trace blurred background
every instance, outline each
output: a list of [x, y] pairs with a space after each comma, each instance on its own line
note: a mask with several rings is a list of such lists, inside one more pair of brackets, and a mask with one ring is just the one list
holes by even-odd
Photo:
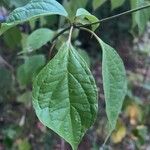
[[[0, 150], [70, 150], [69, 145], [62, 140], [59, 136], [52, 131], [48, 129], [39, 122], [32, 107], [32, 98], [31, 94], [32, 86], [32, 80], [40, 70], [56, 53], [62, 42], [65, 41], [68, 36], [67, 32], [57, 40], [55, 47], [52, 45], [51, 41], [58, 32], [65, 27], [67, 23], [63, 17], [53, 16], [48, 17], [43, 17], [17, 26], [9, 30], [0, 37]], [[122, 112], [119, 117], [116, 129], [106, 144], [104, 149], [109, 150], [150, 150], [150, 19], [150, 9], [147, 9], [128, 15], [123, 16], [100, 24], [100, 26], [96, 31], [99, 37], [117, 50], [124, 62], [126, 68], [128, 81], [128, 91], [123, 105]], [[99, 111], [97, 119], [94, 126], [90, 128], [84, 137], [79, 147], [79, 150], [99, 150], [107, 135], [106, 124], [105, 104], [102, 85], [101, 66], [101, 50], [96, 40], [84, 31], [74, 30], [72, 42], [78, 51], [88, 64], [95, 78], [99, 92]], [[77, 8], [85, 8], [100, 19], [104, 18], [135, 8], [146, 5], [150, 2], [149, 0], [76, 0], [58, 0], [68, 11], [71, 16], [74, 16]], [[0, 0], [0, 23], [4, 22], [9, 13], [16, 8], [24, 5], [30, 1], [28, 0]]]

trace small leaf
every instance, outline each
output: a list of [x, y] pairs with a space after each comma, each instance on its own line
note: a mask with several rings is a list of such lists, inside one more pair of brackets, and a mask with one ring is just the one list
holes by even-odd
[[66, 11], [62, 5], [60, 4], [55, 0], [31, 0], [28, 4], [22, 7], [15, 9], [7, 18], [6, 23], [3, 23], [1, 24], [0, 35], [2, 34], [10, 28], [16, 25], [33, 19], [38, 18], [41, 16], [45, 16], [57, 14], [57, 15], [61, 15], [67, 17], [68, 15]]
[[122, 6], [125, 1], [126, 0], [111, 0], [111, 9], [113, 10], [121, 6]]
[[48, 42], [51, 41], [55, 34], [54, 35], [54, 31], [51, 30], [46, 28], [41, 28], [36, 30], [28, 36], [26, 40], [26, 44], [23, 50], [24, 51], [20, 53], [24, 53], [31, 52], [40, 48]]
[[103, 53], [102, 60], [103, 58], [102, 65], [102, 72], [103, 80], [104, 92], [106, 104], [106, 111], [109, 123], [110, 128], [110, 132], [112, 132], [115, 128], [119, 113], [120, 113], [122, 106], [127, 90], [126, 72], [125, 71], [124, 65], [121, 58], [120, 57], [114, 49], [105, 43], [93, 32], [94, 37], [95, 36], [102, 48]]
[[38, 72], [40, 68], [44, 66], [46, 61], [44, 56], [42, 55], [33, 55], [35, 56], [31, 56], [25, 59], [25, 63], [18, 67], [17, 72], [17, 78], [21, 86], [22, 85], [27, 85], [32, 82], [32, 79], [35, 73], [37, 73], [37, 70]]
[[106, 0], [93, 0], [93, 6], [94, 10], [95, 10], [100, 7], [100, 6], [106, 2]]
[[[77, 19], [76, 17], [77, 23], [85, 24], [89, 23], [93, 23], [99, 21], [99, 19], [93, 15], [83, 8], [79, 8], [76, 13], [76, 15]], [[97, 29], [99, 26], [99, 24], [95, 24], [97, 25], [93, 25], [92, 28], [93, 31]]]
[[93, 77], [85, 62], [79, 55], [77, 51], [73, 48], [71, 44], [67, 42], [67, 43], [63, 44], [59, 51], [56, 55], [42, 70], [37, 76], [34, 81], [33, 88], [33, 104], [37, 115], [39, 119], [44, 125], [48, 127], [54, 131], [66, 140], [72, 146], [73, 150], [77, 150], [78, 145], [87, 129], [93, 124], [96, 118], [98, 104], [97, 103], [97, 90], [95, 82]]

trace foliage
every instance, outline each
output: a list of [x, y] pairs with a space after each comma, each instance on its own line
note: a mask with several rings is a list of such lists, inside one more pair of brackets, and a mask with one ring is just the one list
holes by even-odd
[[[77, 39], [80, 30], [84, 30], [87, 31], [95, 37], [102, 51], [102, 73], [104, 94], [106, 107], [105, 109], [108, 121], [109, 128], [108, 135], [113, 133], [111, 137], [113, 142], [116, 143], [120, 142], [126, 135], [126, 129], [122, 123], [117, 123], [118, 118], [121, 111], [122, 107], [127, 91], [126, 71], [122, 60], [116, 50], [104, 42], [94, 33], [99, 26], [101, 27], [101, 23], [92, 24], [100, 20], [94, 15], [85, 9], [88, 4], [89, 6], [88, 0], [73, 1], [73, 0], [68, 1], [66, 0], [62, 1], [63, 6], [55, 0], [35, 0], [18, 2], [13, 0], [6, 4], [12, 7], [12, 6], [19, 7], [11, 12], [4, 23], [1, 22], [0, 35], [3, 35], [3, 39], [6, 45], [14, 50], [18, 46], [21, 50], [18, 54], [20, 58], [23, 58], [23, 63], [17, 68], [16, 75], [20, 88], [26, 90], [25, 97], [23, 93], [18, 99], [30, 99], [30, 92], [28, 88], [33, 81], [32, 97], [34, 109], [39, 120], [46, 126], [51, 129], [67, 141], [71, 145], [73, 150], [76, 150], [85, 133], [94, 123], [96, 119], [98, 111], [98, 90], [93, 76], [90, 70], [90, 63], [88, 55], [81, 52], [72, 40]], [[140, 36], [144, 31], [147, 23], [150, 17], [148, 8], [137, 12], [132, 15], [132, 28], [134, 33], [136, 33], [136, 27], [138, 27]], [[50, 15], [60, 15], [55, 18], [59, 23], [59, 28], [55, 31], [46, 26], [38, 28], [38, 21], [45, 25], [46, 19], [52, 16]], [[21, 26], [26, 27], [25, 22], [30, 22], [31, 26], [33, 20], [34, 26], [30, 28], [35, 30], [30, 33], [23, 33], [15, 26], [25, 23]], [[139, 0], [130, 0], [132, 9], [149, 4], [149, 1]], [[53, 44], [48, 53], [50, 58], [46, 66], [46, 58], [44, 54], [39, 54], [50, 41]], [[27, 139], [21, 139], [18, 143], [18, 149], [32, 149]], [[115, 10], [126, 3], [126, 0], [116, 1], [111, 0], [111, 11]], [[93, 0], [92, 3], [93, 9], [98, 10], [98, 8], [108, 3], [108, 0], [100, 0], [102, 1]], [[142, 129], [137, 127], [135, 133], [143, 139], [143, 132], [147, 132], [146, 128]], [[131, 108], [135, 108], [131, 106], [126, 110], [127, 116], [135, 119], [132, 115]], [[6, 85], [11, 84], [11, 76], [5, 76], [7, 81]], [[68, 26], [69, 26], [64, 34], [62, 26]], [[4, 73], [8, 75], [7, 70], [0, 70]], [[118, 131], [113, 132], [116, 126]], [[67, 30], [70, 29], [69, 36]], [[133, 110], [138, 111], [136, 108]], [[54, 46], [56, 47], [54, 52]]]

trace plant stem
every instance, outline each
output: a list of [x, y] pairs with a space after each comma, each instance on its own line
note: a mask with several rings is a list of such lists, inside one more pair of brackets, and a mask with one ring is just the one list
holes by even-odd
[[[73, 25], [75, 28], [86, 27], [101, 23], [103, 23], [107, 21], [109, 21], [116, 18], [126, 15], [139, 11], [150, 7], [150, 3], [149, 5], [144, 6], [130, 10], [124, 12], [119, 14], [115, 15], [105, 18], [102, 19], [96, 22], [91, 23], [83, 25]], [[69, 26], [65, 28], [61, 31], [53, 38], [52, 42], [53, 42], [60, 36], [65, 32], [69, 30], [71, 27], [72, 26]]]
[[68, 43], [71, 43], [71, 39], [74, 26], [71, 26], [69, 34]]
[[91, 23], [83, 25], [76, 25], [76, 27], [85, 27], [97, 24], [112, 20], [112, 19], [120, 17], [126, 15], [136, 12], [141, 10], [146, 9], [150, 7], [150, 3], [149, 5], [144, 6], [130, 10], [123, 12], [119, 14], [115, 15], [105, 18], [102, 19], [96, 22]]

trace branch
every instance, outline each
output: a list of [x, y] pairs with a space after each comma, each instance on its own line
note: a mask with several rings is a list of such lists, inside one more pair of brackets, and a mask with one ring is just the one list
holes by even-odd
[[130, 10], [124, 12], [119, 14], [115, 15], [105, 18], [102, 19], [96, 22], [91, 23], [83, 25], [76, 25], [76, 27], [85, 27], [97, 24], [112, 20], [112, 19], [120, 17], [126, 15], [139, 11], [150, 7], [150, 3], [149, 5], [144, 6]]
[[[102, 19], [96, 22], [91, 23], [83, 25], [73, 25], [75, 28], [86, 27], [101, 23], [103, 23], [107, 21], [109, 21], [115, 18], [116, 18], [126, 15], [139, 11], [150, 7], [150, 3], [149, 5], [143, 6], [135, 9], [129, 10], [119, 14], [105, 18]], [[52, 42], [53, 42], [60, 36], [65, 32], [69, 30], [71, 27], [71, 26], [65, 28], [61, 31], [53, 38]]]

